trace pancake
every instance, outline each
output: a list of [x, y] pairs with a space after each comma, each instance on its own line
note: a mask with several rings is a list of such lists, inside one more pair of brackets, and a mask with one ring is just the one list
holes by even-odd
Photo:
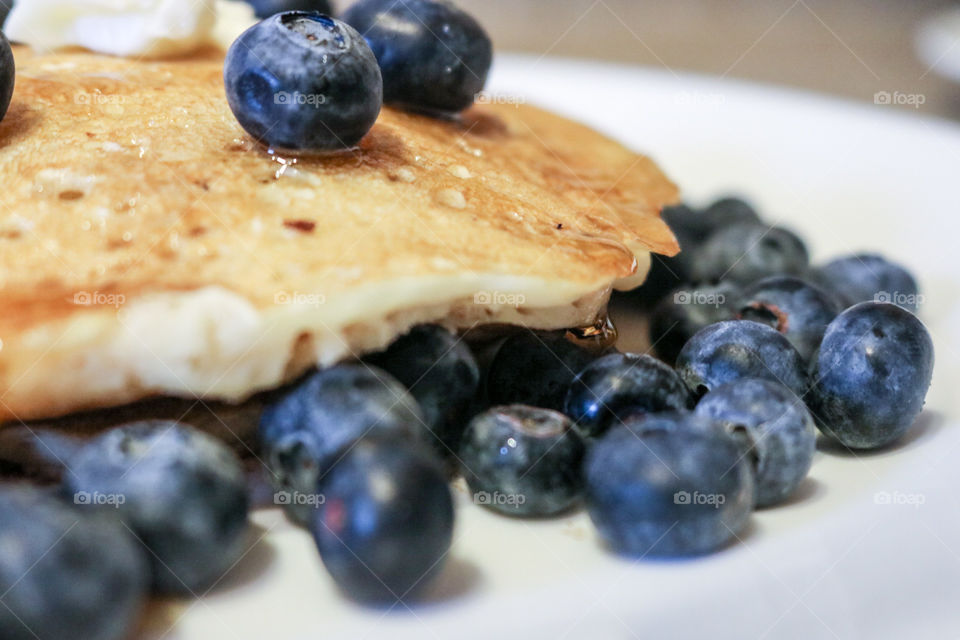
[[326, 365], [382, 347], [417, 322], [437, 322], [455, 330], [500, 322], [547, 329], [589, 325], [602, 316], [611, 287], [630, 288], [643, 281], [653, 252], [672, 255], [679, 249], [658, 211], [678, 198], [677, 190], [652, 161], [583, 126], [531, 106], [478, 105], [451, 121], [386, 109], [358, 149], [327, 157], [292, 158], [252, 143], [229, 111], [222, 87], [222, 52], [212, 50], [181, 60], [145, 62], [77, 52], [37, 55], [15, 46], [18, 73], [13, 102], [0, 127], [0, 309], [0, 420], [31, 420], [167, 396], [236, 402], [289, 381], [314, 365]]

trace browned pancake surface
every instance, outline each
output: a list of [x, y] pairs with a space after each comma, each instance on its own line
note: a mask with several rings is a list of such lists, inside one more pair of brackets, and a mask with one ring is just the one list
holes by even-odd
[[[387, 109], [358, 149], [330, 157], [298, 159], [268, 152], [248, 138], [230, 112], [223, 94], [221, 53], [180, 61], [140, 62], [77, 52], [37, 56], [17, 47], [17, 82], [13, 102], [0, 128], [0, 168], [5, 186], [0, 194], [0, 386], [5, 390], [0, 417], [36, 417], [167, 393], [237, 399], [276, 384], [316, 361], [323, 362], [381, 344], [416, 321], [435, 320], [454, 326], [504, 318], [496, 302], [482, 314], [462, 311], [470, 290], [519, 292], [535, 327], [538, 310], [556, 309], [589, 297], [579, 314], [587, 320], [603, 303], [602, 289], [631, 276], [646, 251], [674, 254], [678, 246], [659, 216], [660, 207], [677, 199], [677, 191], [651, 161], [582, 126], [531, 106], [481, 105], [447, 122]], [[124, 381], [87, 382], [62, 367], [102, 367], [97, 358], [114, 332], [127, 330], [122, 311], [149, 297], [212, 289], [235, 295], [266, 315], [284, 313], [284, 333], [275, 342], [286, 365], [229, 385], [158, 382], [142, 372], [143, 363], [120, 363]], [[315, 295], [323, 306], [293, 328], [278, 296]], [[303, 347], [318, 322], [345, 345], [339, 352]], [[160, 365], [170, 365], [164, 353], [153, 353]], [[539, 324], [556, 326], [547, 313]], [[390, 329], [369, 334], [377, 323]], [[191, 357], [209, 356], [199, 347]]]

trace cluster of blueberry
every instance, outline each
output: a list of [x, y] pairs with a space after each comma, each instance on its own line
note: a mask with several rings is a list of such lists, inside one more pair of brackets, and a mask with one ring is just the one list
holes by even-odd
[[[406, 109], [441, 116], [457, 113], [471, 105], [484, 86], [492, 60], [492, 47], [489, 37], [473, 18], [449, 2], [438, 0], [359, 0], [340, 19], [330, 18], [328, 2], [260, 0], [251, 2], [264, 19], [242, 34], [228, 50], [224, 70], [227, 100], [238, 121], [250, 135], [272, 148], [304, 152], [326, 152], [353, 148], [373, 126], [384, 102]], [[313, 10], [288, 10], [294, 7]]]
[[933, 349], [929, 334], [913, 313], [921, 299], [915, 279], [904, 267], [873, 253], [844, 256], [818, 266], [810, 265], [804, 242], [787, 230], [765, 224], [748, 202], [726, 197], [701, 212], [680, 205], [663, 213], [684, 250], [674, 259], [657, 259], [647, 284], [638, 290], [640, 300], [658, 300], [651, 317], [651, 341], [662, 360], [674, 364], [687, 385], [698, 397], [723, 384], [745, 376], [771, 379], [787, 386], [807, 403], [823, 432], [846, 447], [866, 449], [884, 446], [901, 437], [920, 411], [932, 375]]
[[45, 640], [114, 640], [126, 636], [137, 620], [149, 593], [200, 596], [216, 585], [243, 554], [247, 541], [248, 493], [245, 473], [238, 457], [220, 441], [178, 422], [148, 421], [120, 426], [88, 441], [37, 431], [39, 444], [61, 468], [62, 480], [52, 489], [5, 483], [0, 491], [0, 586], [3, 590], [0, 624], [3, 637], [13, 640], [41, 638]]
[[[421, 325], [363, 363], [343, 365], [314, 373], [262, 415], [261, 443], [280, 492], [324, 497], [288, 505], [294, 518], [311, 529], [332, 576], [354, 597], [378, 602], [410, 597], [442, 563], [452, 537], [453, 509], [442, 461], [463, 475], [477, 504], [514, 516], [540, 517], [563, 513], [582, 501], [608, 547], [633, 556], [672, 556], [704, 553], [722, 546], [742, 530], [753, 508], [778, 504], [796, 492], [812, 465], [817, 430], [851, 448], [878, 448], [902, 436], [920, 412], [932, 374], [933, 344], [923, 324], [905, 307], [872, 300], [878, 291], [917, 292], [912, 278], [900, 267], [873, 255], [844, 258], [812, 271], [803, 242], [786, 230], [765, 227], [747, 203], [725, 199], [702, 213], [679, 208], [666, 212], [688, 253], [659, 265], [660, 271], [688, 274], [694, 267], [709, 284], [672, 291], [655, 307], [653, 341], [664, 360], [576, 343], [562, 333], [520, 332], [483, 349], [472, 349], [442, 327]], [[643, 293], [664, 293], [664, 273], [655, 273]], [[415, 555], [406, 545], [415, 538]]]

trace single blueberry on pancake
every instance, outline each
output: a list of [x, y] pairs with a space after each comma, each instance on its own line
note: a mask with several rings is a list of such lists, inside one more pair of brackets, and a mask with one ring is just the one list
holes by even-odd
[[361, 0], [344, 12], [343, 19], [365, 37], [380, 64], [383, 76], [384, 100], [388, 103], [426, 112], [455, 113], [469, 107], [484, 87], [492, 59], [492, 43], [482, 27], [468, 14], [446, 0]]
[[309, 11], [316, 12], [327, 15], [332, 15], [332, 8], [329, 0], [246, 0], [254, 9], [256, 17], [261, 19], [269, 17], [275, 14], [290, 11]]
[[228, 102], [238, 121], [249, 134], [262, 143], [274, 148], [308, 152], [318, 152], [348, 149], [356, 145], [376, 122], [382, 103], [382, 80], [376, 60], [363, 38], [349, 25], [324, 15], [306, 12], [286, 12], [269, 17], [245, 31], [228, 49], [223, 72]]

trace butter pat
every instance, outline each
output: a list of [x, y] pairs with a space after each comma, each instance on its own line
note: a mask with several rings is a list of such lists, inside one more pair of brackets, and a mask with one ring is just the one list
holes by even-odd
[[236, 22], [253, 21], [252, 9], [247, 13], [235, 3], [222, 0], [17, 0], [5, 24], [5, 33], [11, 40], [26, 43], [39, 50], [46, 51], [74, 45], [110, 55], [136, 57], [162, 57], [187, 53], [202, 45], [215, 41], [215, 33], [224, 29], [217, 27], [218, 10], [225, 5], [231, 5], [227, 10], [231, 24], [230, 33], [237, 30]]
[[212, 42], [216, 44], [225, 50], [247, 29], [259, 21], [256, 17], [252, 6], [243, 0], [217, 0], [216, 4], [217, 18], [216, 25], [212, 34]]

